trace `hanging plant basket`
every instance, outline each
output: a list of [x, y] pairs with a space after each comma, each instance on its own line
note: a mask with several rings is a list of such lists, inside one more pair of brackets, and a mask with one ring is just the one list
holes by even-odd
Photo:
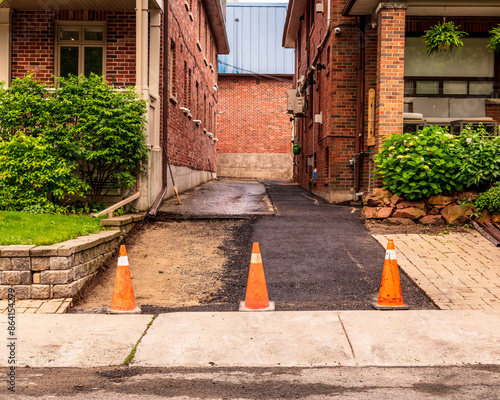
[[423, 38], [428, 55], [442, 51], [451, 51], [460, 48], [463, 44], [462, 37], [469, 35], [465, 32], [459, 30], [460, 26], [456, 26], [452, 21], [447, 22], [443, 20], [443, 23], [439, 23], [431, 28], [430, 30], [425, 31], [425, 34], [421, 37]]
[[500, 25], [496, 26], [498, 27], [492, 29], [489, 33], [490, 34], [489, 41], [487, 47], [497, 53], [500, 53]]

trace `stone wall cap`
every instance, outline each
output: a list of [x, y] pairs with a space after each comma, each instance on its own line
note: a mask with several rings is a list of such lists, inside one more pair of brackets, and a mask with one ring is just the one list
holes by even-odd
[[61, 244], [55, 244], [51, 245], [37, 246], [33, 248], [29, 251], [30, 256], [57, 256], [58, 254], [58, 250], [61, 246]]
[[126, 214], [124, 215], [110, 218], [106, 219], [101, 219], [100, 222], [103, 226], [120, 226], [132, 223], [133, 221], [133, 214]]
[[5, 257], [29, 257], [31, 248], [37, 247], [34, 245], [9, 245], [7, 246], [2, 246], [0, 254], [0, 256]]

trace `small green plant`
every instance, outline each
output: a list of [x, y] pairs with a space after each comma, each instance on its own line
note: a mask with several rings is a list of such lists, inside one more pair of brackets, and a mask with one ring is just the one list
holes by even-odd
[[443, 20], [443, 24], [439, 22], [429, 30], [426, 30], [422, 38], [423, 38], [428, 55], [442, 51], [457, 49], [463, 46], [462, 38], [468, 35], [466, 32], [459, 30], [460, 26], [456, 26], [452, 21], [447, 22]]
[[493, 51], [499, 54], [500, 50], [500, 25], [499, 25], [495, 28], [494, 28], [490, 31], [489, 32], [490, 36], [489, 38], [489, 42], [487, 46], [488, 47]]
[[492, 213], [500, 213], [500, 184], [497, 184], [486, 191], [481, 193], [475, 200], [474, 204], [475, 208], [479, 211], [485, 209]]
[[395, 134], [385, 141], [380, 151], [375, 157], [377, 165], [374, 173], [383, 179], [383, 187], [409, 200], [427, 198], [433, 195], [448, 193], [462, 189], [457, 177], [460, 166], [460, 159], [455, 145], [456, 141], [452, 135], [447, 132], [446, 128], [435, 126], [427, 126], [416, 133]]
[[496, 182], [500, 179], [500, 137], [489, 137], [487, 131], [480, 125], [477, 129], [473, 129], [469, 124], [460, 135], [457, 144], [461, 158], [461, 163], [459, 179], [464, 187], [482, 190], [488, 187], [489, 184]]

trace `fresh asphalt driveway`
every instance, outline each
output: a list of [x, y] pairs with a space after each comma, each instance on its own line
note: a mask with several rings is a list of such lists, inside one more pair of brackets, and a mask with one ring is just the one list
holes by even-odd
[[[270, 299], [276, 302], [277, 310], [367, 310], [372, 308], [371, 303], [377, 299], [384, 262], [385, 251], [369, 233], [359, 219], [360, 208], [334, 205], [314, 196], [297, 184], [282, 182], [264, 182], [268, 194], [276, 210], [276, 215], [260, 217], [253, 223], [252, 241], [259, 242], [261, 250]], [[434, 307], [427, 298], [405, 275], [401, 274], [401, 281], [405, 303], [416, 309], [433, 309]]]

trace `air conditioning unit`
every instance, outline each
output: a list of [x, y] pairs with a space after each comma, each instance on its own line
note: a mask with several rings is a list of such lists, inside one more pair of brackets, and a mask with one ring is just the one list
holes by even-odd
[[289, 89], [288, 91], [287, 104], [287, 113], [296, 115], [297, 116], [303, 116], [305, 112], [305, 98], [297, 95], [297, 90], [295, 89]]
[[294, 110], [293, 114], [296, 116], [305, 116], [306, 106], [305, 98], [303, 97], [295, 97]]

